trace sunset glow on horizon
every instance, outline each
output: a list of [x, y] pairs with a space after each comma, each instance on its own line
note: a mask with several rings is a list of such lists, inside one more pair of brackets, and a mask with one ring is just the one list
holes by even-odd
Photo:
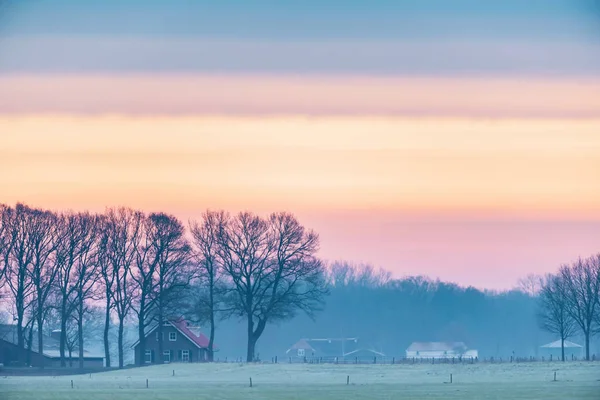
[[[402, 21], [388, 18], [395, 2], [385, 3], [371, 20], [379, 23], [362, 23], [363, 5], [350, 1], [344, 14], [293, 6], [247, 8], [247, 19], [236, 21], [225, 6], [195, 3], [190, 6], [203, 22], [187, 20], [187, 8], [148, 1], [147, 20], [135, 20], [135, 8], [124, 5], [115, 16], [96, 4], [98, 19], [85, 20], [84, 6], [60, 0], [63, 7], [19, 5], [1, 27], [6, 35], [0, 43], [0, 203], [25, 202], [38, 207], [101, 211], [114, 205], [173, 213], [185, 221], [199, 216], [206, 208], [266, 212], [289, 210], [321, 235], [323, 258], [372, 263], [397, 275], [422, 274], [467, 285], [498, 289], [511, 289], [521, 275], [554, 271], [559, 264], [600, 250], [600, 51], [591, 27], [580, 22], [582, 9], [536, 7], [524, 12], [517, 1], [509, 7], [519, 19], [480, 4], [471, 12], [449, 9], [444, 1], [411, 5], [420, 25], [393, 9]], [[455, 17], [440, 19], [439, 7]], [[166, 21], [180, 21], [169, 25], [175, 32], [166, 34]]]

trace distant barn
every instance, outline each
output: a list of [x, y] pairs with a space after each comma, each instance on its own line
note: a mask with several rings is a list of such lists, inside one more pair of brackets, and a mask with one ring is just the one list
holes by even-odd
[[[554, 359], [558, 360], [562, 358], [562, 353], [561, 340], [558, 340], [541, 346], [541, 355], [545, 357]], [[582, 346], [571, 341], [566, 340], [564, 341], [565, 357], [569, 359], [573, 357], [579, 357], [583, 355], [583, 346]]]
[[[33, 367], [60, 367], [60, 330], [53, 331], [51, 336], [44, 335], [43, 342], [43, 349], [41, 352], [38, 347], [38, 335], [37, 331], [33, 331], [33, 340], [31, 344], [31, 352], [28, 358], [28, 347], [26, 343], [24, 350], [18, 347], [17, 325], [0, 324], [0, 363], [8, 366], [13, 365], [23, 365], [22, 363], [29, 359], [29, 365]], [[100, 354], [94, 354], [84, 349], [83, 354], [83, 364], [84, 368], [102, 368], [104, 365], [104, 356]], [[79, 350], [75, 349], [69, 358], [69, 352], [65, 348], [66, 367], [79, 367]]]
[[478, 358], [478, 351], [467, 347], [465, 343], [461, 342], [413, 342], [406, 350], [406, 358], [413, 358], [439, 359], [448, 358]]
[[363, 343], [355, 336], [350, 338], [329, 338], [301, 339], [293, 345], [286, 351], [286, 356], [294, 358], [308, 358], [306, 359], [316, 358], [328, 361], [339, 361], [361, 359], [367, 359], [371, 360], [375, 357], [381, 358], [386, 356], [383, 352], [374, 348], [375, 347]]

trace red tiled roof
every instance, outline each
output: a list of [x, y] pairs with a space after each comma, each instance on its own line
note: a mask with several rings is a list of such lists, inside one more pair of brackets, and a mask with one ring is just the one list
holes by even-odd
[[[209, 339], [202, 333], [198, 332], [197, 336], [193, 331], [189, 329], [187, 321], [182, 318], [178, 318], [180, 319], [168, 321], [177, 329], [191, 341], [199, 347], [204, 348], [208, 348], [209, 344]], [[213, 348], [216, 350], [217, 347], [213, 345]]]

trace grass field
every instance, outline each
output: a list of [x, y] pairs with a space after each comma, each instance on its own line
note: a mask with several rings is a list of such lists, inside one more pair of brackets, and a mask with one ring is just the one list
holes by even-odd
[[[377, 399], [583, 399], [600, 400], [600, 363], [534, 363], [508, 364], [452, 365], [320, 365], [298, 364], [256, 365], [222, 364], [174, 364], [85, 375], [50, 377], [0, 377], [0, 399], [108, 399], [112, 400], [129, 399], [326, 399], [334, 400]], [[553, 381], [555, 370], [557, 374], [557, 382]], [[250, 377], [254, 387], [249, 387]], [[453, 383], [449, 383], [451, 373]], [[347, 386], [348, 375], [351, 382]], [[146, 389], [146, 378], [149, 385]]]

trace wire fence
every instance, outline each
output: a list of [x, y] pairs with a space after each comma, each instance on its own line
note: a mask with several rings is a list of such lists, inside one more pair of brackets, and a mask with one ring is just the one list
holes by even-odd
[[[294, 364], [333, 364], [350, 365], [354, 364], [359, 365], [375, 364], [390, 365], [455, 364], [489, 364], [512, 363], [533, 363], [562, 362], [562, 358], [552, 355], [547, 356], [535, 357], [532, 356], [526, 357], [513, 356], [505, 357], [393, 357], [378, 356], [368, 357], [280, 357], [276, 356], [268, 360], [257, 360], [256, 363], [271, 364], [283, 363]], [[247, 361], [243, 358], [230, 359], [226, 358], [214, 360], [218, 363], [244, 363]], [[586, 359], [570, 353], [569, 357], [565, 355], [565, 362], [573, 362], [585, 360]], [[595, 354], [590, 356], [590, 361], [595, 361], [600, 360]]]

